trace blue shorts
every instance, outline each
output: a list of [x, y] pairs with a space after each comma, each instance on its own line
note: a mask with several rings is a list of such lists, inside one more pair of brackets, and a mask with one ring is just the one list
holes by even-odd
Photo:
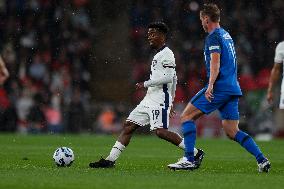
[[240, 96], [236, 95], [230, 95], [218, 92], [213, 92], [214, 98], [210, 103], [205, 97], [205, 92], [207, 88], [204, 88], [198, 92], [191, 100], [190, 102], [198, 109], [202, 111], [203, 113], [208, 114], [218, 109], [220, 113], [222, 120], [239, 120], [238, 101]]

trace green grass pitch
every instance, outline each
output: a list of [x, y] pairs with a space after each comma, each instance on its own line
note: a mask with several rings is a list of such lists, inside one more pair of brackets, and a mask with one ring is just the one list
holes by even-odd
[[[114, 169], [92, 169], [88, 168], [88, 162], [99, 159], [101, 155], [106, 156], [116, 140], [116, 136], [80, 135], [59, 135], [55, 136], [45, 135], [33, 135], [23, 136], [10, 134], [6, 135], [0, 134], [0, 188], [7, 189], [29, 189], [36, 188], [57, 189], [61, 188], [72, 189], [78, 188], [82, 189], [86, 188], [99, 189], [134, 189], [138, 188], [145, 189], [176, 189], [180, 188], [195, 189], [208, 188], [229, 189], [238, 189], [249, 188], [266, 189], [268, 188], [275, 189], [284, 187], [284, 140], [275, 140], [268, 142], [257, 142], [262, 150], [270, 160], [272, 164], [272, 169], [268, 174], [264, 173], [258, 173], [255, 159], [236, 143], [227, 139], [201, 139], [197, 140], [197, 146], [203, 149], [206, 153], [202, 166], [198, 170], [192, 171], [172, 171], [167, 168], [167, 164], [176, 162], [178, 158], [182, 156], [182, 151], [174, 146], [153, 136], [134, 136], [130, 144], [121, 156]], [[61, 146], [67, 146], [73, 149], [75, 156], [75, 162], [71, 167], [65, 168], [59, 168], [53, 163], [52, 156], [56, 148]]]

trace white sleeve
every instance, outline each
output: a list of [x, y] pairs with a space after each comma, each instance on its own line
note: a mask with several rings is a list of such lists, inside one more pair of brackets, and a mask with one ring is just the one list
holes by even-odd
[[176, 89], [177, 80], [177, 76], [175, 75], [173, 78], [172, 91], [171, 92], [172, 98], [172, 102], [174, 102], [175, 95]]
[[283, 63], [284, 59], [284, 43], [282, 42], [281, 44], [280, 42], [277, 46], [275, 50], [275, 54], [274, 61], [276, 63]]
[[[152, 87], [164, 84], [170, 83], [174, 80], [173, 79], [174, 76], [172, 71], [166, 71], [163, 76], [159, 78], [154, 80], [155, 79], [151, 79], [149, 80], [144, 82], [144, 87]], [[169, 69], [173, 69], [171, 68], [165, 68], [166, 70]]]

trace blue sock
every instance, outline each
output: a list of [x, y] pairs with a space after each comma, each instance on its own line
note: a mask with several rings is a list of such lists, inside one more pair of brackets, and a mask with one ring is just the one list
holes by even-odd
[[254, 155], [258, 163], [261, 163], [265, 158], [264, 156], [255, 142], [248, 134], [242, 131], [238, 131], [236, 135], [235, 136], [234, 140], [236, 141], [242, 146], [249, 152], [253, 155]]
[[196, 137], [196, 127], [194, 122], [192, 121], [187, 121], [182, 124], [182, 128], [184, 137], [185, 151], [185, 156], [189, 161], [194, 162], [194, 149]]

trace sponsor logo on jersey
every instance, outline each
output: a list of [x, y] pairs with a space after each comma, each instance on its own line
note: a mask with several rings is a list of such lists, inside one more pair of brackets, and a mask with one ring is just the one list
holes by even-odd
[[220, 46], [210, 46], [209, 49], [210, 50], [220, 49]]

